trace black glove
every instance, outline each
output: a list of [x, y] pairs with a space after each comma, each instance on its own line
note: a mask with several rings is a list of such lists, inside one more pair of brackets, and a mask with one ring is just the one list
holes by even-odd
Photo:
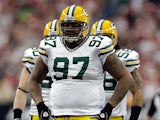
[[51, 116], [51, 112], [49, 108], [43, 103], [45, 102], [41, 102], [37, 104], [37, 107], [40, 120], [49, 120], [49, 119]]
[[17, 108], [13, 110], [14, 114], [14, 120], [21, 120], [22, 110], [18, 108]]
[[99, 120], [109, 120], [109, 118], [111, 115], [113, 108], [109, 103], [107, 103], [103, 110], [101, 112], [99, 116]]
[[131, 115], [129, 120], [138, 120], [139, 115], [141, 111], [141, 107], [139, 106], [132, 106], [131, 109]]

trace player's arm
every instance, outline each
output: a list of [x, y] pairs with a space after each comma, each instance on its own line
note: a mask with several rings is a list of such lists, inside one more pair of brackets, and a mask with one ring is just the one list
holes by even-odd
[[140, 74], [138, 70], [139, 69], [136, 69], [132, 71], [131, 74], [134, 80], [133, 81], [131, 85], [130, 90], [133, 96], [133, 99], [132, 106], [141, 106], [142, 108], [143, 102], [143, 98], [142, 85], [141, 80], [142, 82]]
[[132, 76], [134, 80], [133, 81], [131, 85], [130, 90], [133, 96], [132, 106], [131, 109], [131, 113], [130, 120], [135, 119], [133, 120], [138, 119], [139, 113], [140, 115], [141, 108], [143, 104], [143, 94], [141, 80], [142, 82], [140, 74], [138, 70], [139, 69], [134, 69], [131, 73]]
[[29, 91], [31, 95], [31, 96], [35, 102], [36, 106], [37, 106], [38, 112], [40, 119], [48, 119], [50, 117], [51, 113], [49, 109], [44, 103], [42, 96], [41, 89], [41, 85], [40, 85], [43, 79], [46, 75], [48, 72], [48, 68], [44, 62], [43, 61], [41, 56], [39, 56], [36, 64], [29, 79]]
[[130, 87], [130, 85], [133, 80], [133, 79], [131, 75], [123, 64], [120, 60], [115, 53], [110, 54], [107, 58], [104, 64], [104, 69], [110, 73], [113, 77], [119, 81], [115, 89], [115, 91], [113, 95], [111, 97], [108, 102], [103, 109], [100, 114], [100, 116], [101, 120], [105, 120], [107, 117], [107, 120], [109, 119], [109, 117], [111, 114], [113, 108], [118, 105], [118, 104], [124, 97], [128, 91]]
[[20, 79], [18, 87], [16, 91], [15, 97], [13, 103], [14, 119], [17, 118], [21, 118], [22, 111], [24, 110], [27, 100], [28, 86], [28, 81], [30, 74], [28, 70], [24, 67], [22, 70], [20, 77]]
[[46, 75], [48, 72], [48, 68], [44, 62], [43, 61], [41, 57], [42, 56], [39, 56], [36, 64], [33, 70], [29, 79], [29, 91], [31, 95], [31, 96], [35, 102], [36, 104], [36, 105], [41, 102], [43, 101], [41, 91], [41, 87], [40, 85], [43, 79]]
[[110, 98], [109, 103], [114, 107], [122, 100], [128, 91], [130, 87], [131, 83], [133, 80], [132, 76], [131, 75], [123, 64], [120, 60], [115, 53], [113, 53], [108, 56], [104, 65], [105, 70], [107, 70], [115, 79], [119, 81], [115, 89], [115, 91], [112, 97]]

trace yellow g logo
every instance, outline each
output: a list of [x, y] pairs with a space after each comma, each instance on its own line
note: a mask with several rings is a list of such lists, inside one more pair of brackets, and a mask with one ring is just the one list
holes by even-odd
[[87, 9], [83, 9], [83, 13], [87, 16], [88, 16], [88, 14], [86, 10]]

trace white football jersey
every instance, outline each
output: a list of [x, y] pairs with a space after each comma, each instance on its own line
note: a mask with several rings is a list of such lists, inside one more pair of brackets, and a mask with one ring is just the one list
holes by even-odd
[[[119, 58], [124, 64], [128, 70], [130, 72], [131, 72], [135, 69], [138, 69], [140, 66], [139, 54], [136, 51], [127, 49], [120, 49], [120, 50], [116, 52], [116, 53]], [[117, 80], [114, 79], [110, 74], [106, 72], [106, 77], [104, 81], [105, 94], [106, 98], [106, 102], [108, 101], [113, 94], [114, 92], [114, 90], [117, 84]], [[125, 116], [127, 112], [127, 97], [125, 96], [121, 102], [113, 109], [111, 117], [112, 116]]]
[[160, 91], [157, 91], [157, 92], [153, 97], [150, 103], [149, 102], [149, 106], [147, 114], [149, 117], [150, 115], [153, 120], [160, 120]]
[[159, 119], [157, 120], [160, 120], [160, 93], [156, 95], [153, 102], [155, 102], [153, 104], [155, 105], [156, 111], [156, 112], [154, 117]]
[[[30, 48], [26, 50], [25, 49], [24, 55], [22, 59], [23, 64], [29, 72], [30, 73], [31, 73], [34, 67], [39, 55], [38, 48], [37, 48], [33, 47], [35, 48]], [[49, 106], [49, 94], [52, 82], [54, 82], [50, 79], [52, 78], [47, 74], [47, 75], [44, 80], [43, 80], [41, 85], [42, 89], [42, 96], [44, 101], [47, 106]], [[30, 109], [29, 111], [30, 115], [38, 115], [37, 107], [36, 106], [32, 98], [31, 100]]]
[[78, 47], [73, 50], [68, 49], [63, 42], [61, 37], [49, 37], [41, 41], [39, 48], [39, 51], [45, 64], [48, 66], [50, 74], [56, 81], [52, 85], [50, 96], [50, 103], [52, 106], [52, 114], [56, 116], [65, 115], [92, 115], [99, 114], [101, 109], [104, 105], [104, 90], [103, 86], [104, 74], [103, 65], [108, 55], [114, 53], [114, 48], [112, 45], [112, 41], [110, 38], [97, 36], [95, 37], [91, 36]]

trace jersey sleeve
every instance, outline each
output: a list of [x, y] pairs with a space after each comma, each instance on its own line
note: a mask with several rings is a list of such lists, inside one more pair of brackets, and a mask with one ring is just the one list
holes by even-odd
[[127, 68], [129, 71], [130, 72], [131, 72], [135, 69], [139, 69], [140, 65], [140, 63], [139, 54], [135, 51], [132, 50], [132, 51], [129, 56], [128, 55], [126, 62], [125, 60], [125, 64]]
[[43, 60], [45, 64], [47, 64], [48, 54], [46, 50], [45, 41], [45, 39], [41, 41], [38, 49], [39, 53]]
[[32, 48], [28, 48], [30, 49], [25, 50], [24, 54], [22, 58], [22, 61], [25, 68], [26, 66], [26, 68], [31, 74], [31, 70], [32, 71], [35, 64], [35, 60], [33, 56], [33, 52], [32, 54], [33, 51]]
[[100, 48], [99, 49], [98, 54], [102, 62], [102, 64], [104, 64], [106, 60], [107, 57], [111, 54], [115, 52], [114, 46], [112, 44], [112, 40], [108, 37], [104, 36], [103, 38], [105, 39], [103, 40]]

